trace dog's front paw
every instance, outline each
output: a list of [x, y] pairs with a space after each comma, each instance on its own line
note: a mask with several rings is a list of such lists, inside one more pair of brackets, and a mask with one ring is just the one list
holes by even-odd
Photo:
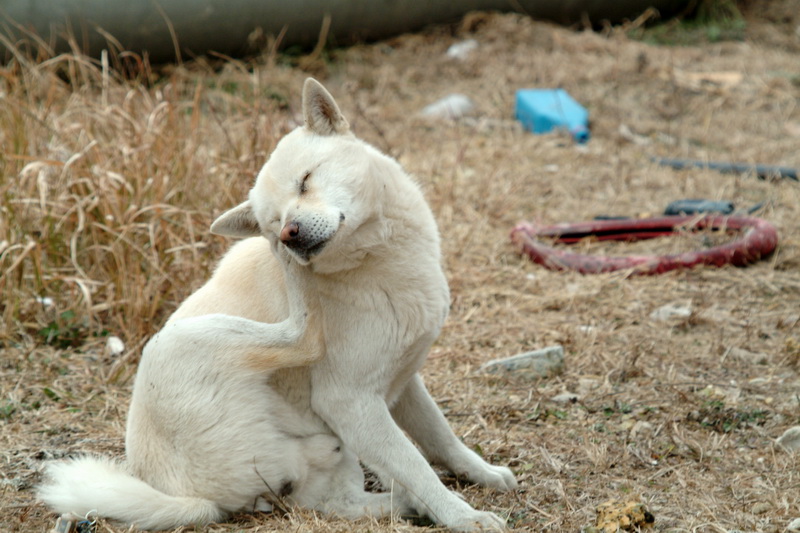
[[505, 467], [492, 465], [485, 463], [464, 473], [464, 476], [477, 484], [503, 491], [516, 489], [518, 485], [517, 481], [511, 470]]
[[464, 532], [479, 532], [488, 531], [501, 532], [506, 531], [506, 525], [505, 521], [494, 513], [472, 510], [469, 514], [459, 519], [453, 523], [446, 524], [449, 529], [453, 531]]

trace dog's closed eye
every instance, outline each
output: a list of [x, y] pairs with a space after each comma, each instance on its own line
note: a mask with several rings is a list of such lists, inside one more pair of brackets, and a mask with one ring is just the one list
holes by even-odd
[[307, 192], [308, 187], [307, 182], [311, 175], [311, 172], [306, 172], [300, 182], [300, 194], [303, 194]]

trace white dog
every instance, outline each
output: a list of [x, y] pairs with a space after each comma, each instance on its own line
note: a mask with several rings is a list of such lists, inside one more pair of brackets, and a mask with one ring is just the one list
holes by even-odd
[[[125, 464], [89, 457], [50, 465], [39, 497], [60, 512], [90, 512], [150, 529], [221, 520], [229, 512], [253, 508], [260, 496], [273, 503], [279, 500], [348, 517], [383, 516], [412, 508], [453, 530], [466, 531], [504, 528], [504, 521], [493, 513], [477, 511], [441, 483], [428, 460], [480, 484], [506, 491], [517, 486], [511, 470], [487, 464], [456, 437], [417, 374], [441, 328], [449, 309], [449, 291], [440, 263], [439, 235], [433, 216], [418, 187], [395, 161], [353, 136], [334, 99], [316, 80], [308, 79], [302, 92], [305, 123], [282, 139], [260, 173], [247, 201], [223, 214], [211, 227], [213, 233], [247, 238], [228, 251], [208, 283], [188, 298], [145, 348], [136, 379], [128, 421]], [[359, 460], [378, 474], [388, 493], [365, 493]], [[420, 446], [421, 454], [403, 430]]]

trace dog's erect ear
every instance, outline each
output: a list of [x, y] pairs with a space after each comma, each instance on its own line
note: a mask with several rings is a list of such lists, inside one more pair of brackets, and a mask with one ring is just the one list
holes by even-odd
[[212, 223], [210, 230], [213, 234], [234, 237], [246, 237], [261, 235], [260, 227], [253, 213], [251, 205], [248, 200], [225, 212]]
[[349, 125], [330, 93], [317, 81], [309, 77], [305, 82], [303, 90], [303, 111], [306, 128], [319, 135], [343, 134], [349, 132]]

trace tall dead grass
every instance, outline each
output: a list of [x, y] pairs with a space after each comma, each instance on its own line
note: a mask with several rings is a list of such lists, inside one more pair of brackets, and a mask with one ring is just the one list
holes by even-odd
[[209, 268], [209, 248], [218, 249], [223, 243], [197, 230], [206, 227], [216, 213], [240, 200], [276, 139], [287, 127], [284, 118], [271, 123], [266, 108], [285, 106], [285, 100], [257, 74], [232, 61], [214, 76], [211, 64], [201, 62], [160, 72], [157, 77], [142, 57], [94, 60], [74, 53], [36, 60], [20, 54], [1, 71], [0, 140], [0, 191], [3, 201], [0, 223], [0, 309], [4, 342], [17, 342], [20, 338], [62, 344], [79, 343], [80, 338], [111, 333], [128, 340], [140, 340], [186, 295]]

